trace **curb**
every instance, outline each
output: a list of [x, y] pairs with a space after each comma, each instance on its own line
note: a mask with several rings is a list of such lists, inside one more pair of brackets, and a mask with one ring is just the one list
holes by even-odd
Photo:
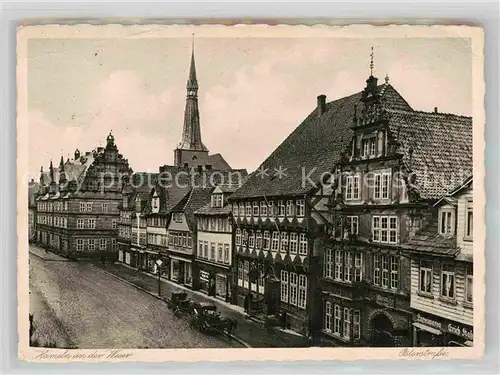
[[[167, 302], [166, 299], [147, 290], [135, 284], [116, 275], [110, 272], [99, 267], [92, 266], [96, 268], [111, 276], [116, 279], [136, 288], [137, 289], [150, 295], [161, 301]], [[251, 348], [251, 347], [248, 343], [241, 339], [236, 336], [229, 334], [228, 337], [236, 341], [247, 348]]]
[[69, 260], [62, 258], [64, 259], [51, 259], [44, 257], [41, 255], [31, 251], [29, 251], [29, 253], [35, 256], [40, 259], [47, 261], [64, 262], [69, 262]]

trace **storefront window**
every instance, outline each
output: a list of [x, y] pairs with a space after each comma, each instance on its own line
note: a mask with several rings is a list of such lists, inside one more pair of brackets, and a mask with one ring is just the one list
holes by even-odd
[[209, 293], [210, 281], [210, 276], [208, 272], [201, 270], [200, 271], [199, 275], [200, 281], [200, 290], [206, 293]]
[[192, 283], [192, 272], [191, 263], [185, 263], [185, 277], [184, 284], [191, 285]]
[[171, 264], [171, 279], [175, 281], [179, 281], [181, 276], [180, 273], [181, 269], [180, 268], [180, 263], [178, 260], [174, 259], [172, 259]]
[[225, 299], [227, 294], [227, 279], [225, 275], [218, 274], [217, 276], [216, 274], [216, 296], [220, 298]]

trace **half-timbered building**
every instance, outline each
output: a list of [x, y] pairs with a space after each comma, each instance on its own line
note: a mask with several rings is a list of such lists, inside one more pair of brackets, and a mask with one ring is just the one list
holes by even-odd
[[341, 162], [336, 165], [335, 178], [336, 184], [328, 206], [330, 210], [330, 224], [322, 260], [322, 270], [320, 281], [322, 300], [322, 327], [319, 333], [320, 339], [332, 345], [389, 346], [411, 346], [412, 328], [412, 313], [410, 307], [410, 256], [401, 246], [429, 221], [432, 213], [432, 206], [447, 189], [463, 179], [472, 170], [472, 118], [448, 114], [414, 111], [407, 105], [394, 106], [386, 96], [387, 90], [394, 91], [386, 78], [385, 84], [378, 86], [377, 79], [371, 75], [363, 92], [357, 95], [347, 122], [351, 134]]

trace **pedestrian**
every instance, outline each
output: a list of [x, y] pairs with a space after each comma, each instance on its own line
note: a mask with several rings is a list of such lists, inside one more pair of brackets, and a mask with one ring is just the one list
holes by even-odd
[[245, 296], [244, 303], [244, 309], [245, 313], [248, 313], [250, 297], [250, 293], [249, 293]]

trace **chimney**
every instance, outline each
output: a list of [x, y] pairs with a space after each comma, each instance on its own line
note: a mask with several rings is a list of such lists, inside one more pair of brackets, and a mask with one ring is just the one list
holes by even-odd
[[317, 96], [317, 111], [318, 117], [322, 116], [324, 113], [326, 109], [326, 95], [322, 95], [324, 94]]
[[438, 113], [438, 107], [434, 107], [434, 113]]
[[205, 167], [206, 170], [211, 170], [212, 169], [212, 165], [211, 164], [207, 164]]

